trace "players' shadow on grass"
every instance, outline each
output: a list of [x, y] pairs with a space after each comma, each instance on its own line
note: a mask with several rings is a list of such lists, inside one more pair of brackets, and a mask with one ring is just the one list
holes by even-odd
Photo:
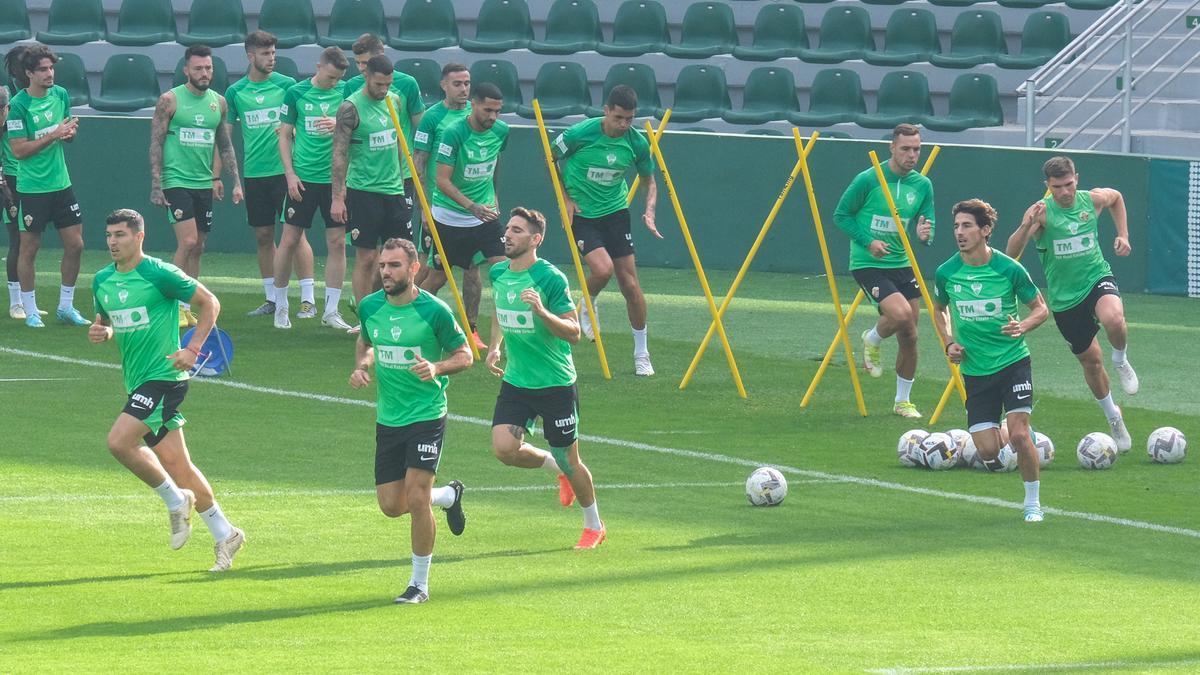
[[0, 591], [42, 588], [49, 588], [87, 584], [131, 581], [175, 577], [189, 577], [195, 575], [196, 571], [178, 571], [176, 572], [154, 572], [134, 574], [83, 577], [64, 579], [18, 581], [10, 582], [0, 582]]

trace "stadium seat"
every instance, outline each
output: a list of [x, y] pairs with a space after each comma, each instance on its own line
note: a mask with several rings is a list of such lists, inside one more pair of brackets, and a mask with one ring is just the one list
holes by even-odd
[[202, 44], [212, 47], [219, 47], [244, 42], [247, 31], [241, 0], [194, 0], [188, 15], [188, 30], [178, 35], [178, 42], [185, 45]]
[[597, 47], [597, 51], [603, 55], [624, 57], [639, 56], [647, 53], [662, 52], [666, 45], [670, 44], [670, 38], [665, 11], [662, 5], [654, 0], [627, 0], [619, 7], [613, 23], [613, 41], [606, 43], [602, 42]]
[[276, 36], [279, 49], [287, 49], [302, 45], [317, 44], [318, 38], [315, 16], [309, 0], [264, 0], [258, 19], [258, 27]]
[[969, 10], [959, 13], [952, 30], [950, 52], [931, 56], [931, 62], [936, 66], [948, 68], [968, 68], [984, 63], [995, 63], [999, 55], [1007, 52], [1000, 16], [991, 10]]
[[117, 31], [108, 33], [108, 41], [113, 44], [124, 46], [146, 46], [166, 42], [174, 42], [177, 36], [176, 25], [171, 0], [123, 0], [118, 15]]
[[725, 112], [722, 117], [725, 121], [735, 124], [759, 124], [771, 121], [786, 120], [791, 115], [799, 112], [799, 108], [794, 78], [790, 70], [783, 67], [765, 66], [752, 70], [748, 77], [743, 92], [743, 105], [741, 110]]
[[603, 38], [597, 7], [592, 0], [556, 0], [549, 10], [546, 21], [545, 39], [531, 41], [528, 48], [535, 53], [553, 55], [563, 55], [583, 51], [594, 51]]
[[1023, 28], [1019, 55], [1000, 54], [997, 58], [997, 62], [1002, 68], [1015, 69], [1031, 69], [1039, 67], [1047, 62], [1071, 41], [1070, 26], [1066, 16], [1058, 12], [1035, 12], [1028, 16]]
[[893, 12], [889, 19], [885, 33], [884, 50], [876, 52], [868, 52], [863, 56], [868, 64], [883, 66], [902, 66], [917, 62], [928, 62], [933, 54], [941, 52], [935, 19], [930, 10], [922, 9], [899, 8]]
[[1098, 11], [1107, 9], [1121, 1], [1119, 0], [1066, 0], [1065, 4], [1070, 8], [1074, 9]]
[[848, 69], [823, 69], [813, 79], [809, 100], [809, 110], [805, 113], [797, 113], [789, 116], [789, 121], [798, 126], [822, 127], [834, 124], [855, 122], [859, 116], [866, 113], [866, 109], [860, 77], [856, 71]]
[[717, 66], [711, 65], [697, 64], [684, 67], [676, 79], [671, 121], [682, 122], [694, 122], [704, 119], [719, 118], [731, 108], [724, 70]]
[[380, 0], [334, 0], [329, 19], [329, 27], [327, 35], [318, 37], [318, 43], [322, 46], [336, 46], [346, 49], [350, 49], [355, 40], [364, 33], [374, 33], [387, 43], [388, 33], [384, 11]]
[[292, 78], [298, 81], [305, 78], [300, 73], [296, 62], [290, 58], [281, 56], [277, 56], [274, 70], [278, 73]]
[[969, 7], [975, 4], [988, 1], [986, 0], [929, 0], [930, 4], [937, 6], [957, 7], [960, 8]]
[[667, 55], [678, 58], [709, 58], [718, 54], [729, 54], [738, 44], [738, 37], [732, 9], [728, 4], [715, 2], [697, 2], [687, 8], [682, 24], [679, 44], [669, 44], [664, 46], [664, 51]]
[[[229, 78], [225, 61], [215, 54], [212, 56], [213, 62], [213, 74], [210, 86], [211, 89], [223, 95], [229, 84]], [[183, 71], [184, 63], [184, 59], [182, 56], [177, 63], [175, 70], [172, 83], [172, 87], [183, 85], [186, 81], [186, 77]]]
[[738, 46], [733, 49], [734, 57], [742, 60], [753, 61], [768, 61], [786, 57], [797, 57], [801, 50], [809, 47], [803, 10], [796, 5], [767, 4], [758, 11], [753, 30], [753, 44], [749, 46]]
[[[539, 70], [534, 83], [534, 97], [539, 103], [544, 118], [555, 119], [571, 115], [583, 115], [592, 103], [586, 71], [578, 62], [551, 61], [543, 64]], [[536, 118], [532, 106], [519, 105], [516, 114], [531, 119]]]
[[888, 72], [881, 81], [877, 94], [876, 112], [859, 115], [856, 121], [860, 126], [876, 129], [890, 129], [901, 123], [922, 124], [933, 112], [928, 82], [923, 73], [901, 70]]
[[777, 129], [764, 127], [755, 127], [757, 128], [752, 128], [739, 132], [746, 135], [769, 136], [782, 136], [789, 135]]
[[1018, 9], [1037, 9], [1049, 4], [1054, 4], [1062, 0], [998, 0], [998, 4], [1004, 7]]
[[614, 64], [608, 71], [602, 87], [602, 96], [597, 106], [589, 107], [586, 113], [590, 116], [598, 116], [603, 114], [603, 107], [612, 89], [620, 84], [631, 87], [637, 95], [638, 102], [637, 117], [653, 115], [660, 118], [664, 111], [661, 104], [654, 68], [646, 64], [634, 63]]
[[394, 64], [395, 70], [405, 73], [416, 79], [421, 93], [422, 102], [428, 107], [444, 99], [444, 93], [440, 87], [441, 71], [441, 65], [433, 60], [425, 58], [398, 59]]
[[794, 0], [797, 2], [808, 4], [824, 4], [829, 3], [835, 0]]
[[[476, 61], [470, 68], [472, 83], [490, 82], [498, 87], [504, 96], [502, 112], [507, 113], [516, 112], [518, 106], [524, 103], [518, 72], [515, 65], [509, 61], [498, 59]], [[442, 93], [438, 88], [439, 99]], [[440, 71], [436, 77], [440, 78]]]
[[101, 0], [52, 0], [49, 10], [47, 30], [37, 32], [37, 40], [50, 45], [80, 45], [88, 42], [105, 40], [108, 32]]
[[92, 97], [91, 105], [94, 109], [109, 112], [130, 112], [154, 106], [161, 93], [154, 64], [151, 58], [144, 54], [114, 54], [108, 58], [101, 76], [101, 90], [99, 95]]
[[25, 0], [0, 0], [0, 43], [10, 43], [30, 38], [32, 34], [27, 8]]
[[463, 49], [471, 52], [496, 53], [514, 49], [522, 49], [528, 47], [533, 38], [533, 32], [527, 3], [523, 0], [485, 0], [480, 9], [476, 25], [476, 35], [474, 39], [462, 39], [461, 44]]
[[864, 8], [857, 6], [843, 6], [839, 5], [826, 11], [822, 19], [819, 33], [820, 39], [820, 47], [800, 50], [800, 58], [806, 62], [827, 64], [838, 63], [843, 61], [863, 59], [866, 53], [875, 51], [869, 15]]
[[957, 131], [969, 128], [1004, 125], [1003, 115], [996, 80], [987, 74], [965, 73], [957, 78], [953, 84], [949, 96], [949, 113], [946, 117], [928, 116], [924, 123], [928, 128], [939, 131]]
[[445, 47], [451, 47], [458, 44], [459, 34], [452, 0], [407, 0], [400, 15], [399, 34], [389, 42], [392, 47], [401, 51], [430, 51]]
[[70, 93], [70, 106], [90, 105], [90, 88], [86, 68], [82, 60], [77, 54], [58, 52], [59, 61], [55, 65], [55, 84], [63, 87]]

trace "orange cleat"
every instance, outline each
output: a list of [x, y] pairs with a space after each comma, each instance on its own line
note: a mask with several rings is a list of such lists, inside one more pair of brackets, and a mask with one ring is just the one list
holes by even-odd
[[575, 502], [576, 498], [573, 488], [568, 478], [563, 474], [558, 474], [559, 488], [559, 494], [560, 502], [563, 507], [569, 507]]
[[600, 530], [584, 528], [578, 543], [574, 546], [576, 550], [591, 549], [597, 548], [606, 538], [606, 530], [602, 523]]
[[482, 352], [486, 353], [489, 349], [489, 345], [483, 341], [478, 332], [472, 332], [472, 338], [474, 342], [475, 347]]

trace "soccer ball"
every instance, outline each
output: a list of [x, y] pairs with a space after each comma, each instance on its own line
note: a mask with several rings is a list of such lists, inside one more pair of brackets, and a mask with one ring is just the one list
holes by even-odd
[[1006, 444], [1000, 448], [996, 459], [990, 466], [979, 460], [984, 469], [996, 472], [1011, 472], [1017, 469], [1018, 465], [1018, 458], [1016, 453], [1010, 444]]
[[1111, 436], [1098, 432], [1092, 432], [1085, 436], [1079, 443], [1077, 447], [1077, 457], [1081, 466], [1086, 469], [1108, 469], [1117, 460], [1117, 447]]
[[924, 464], [932, 470], [948, 470], [957, 464], [957, 447], [953, 438], [947, 434], [939, 432], [935, 432], [926, 436], [920, 443], [920, 452], [923, 457]]
[[978, 456], [978, 451], [972, 437], [968, 437], [964, 445], [960, 445], [959, 452], [960, 463], [962, 467], [980, 469], [984, 468]]
[[1053, 443], [1049, 437], [1039, 432], [1035, 431], [1032, 433], [1034, 446], [1038, 459], [1040, 468], [1044, 468], [1051, 464], [1055, 456], [1055, 448]]
[[968, 467], [971, 465], [964, 455], [966, 446], [970, 443], [973, 451], [974, 449], [973, 441], [970, 433], [962, 429], [951, 429], [945, 433], [954, 440], [957, 451], [955, 457], [956, 459], [955, 466]]
[[1161, 427], [1152, 432], [1149, 436], [1147, 443], [1147, 451], [1151, 459], [1156, 463], [1172, 464], [1181, 462], [1186, 458], [1187, 444], [1186, 439], [1183, 433], [1174, 427]]
[[748, 478], [746, 482], [746, 495], [751, 505], [758, 506], [777, 506], [783, 501], [787, 494], [787, 481], [781, 472], [771, 467], [762, 467], [755, 470]]
[[901, 464], [906, 467], [915, 467], [926, 466], [924, 456], [920, 448], [920, 444], [930, 434], [922, 429], [912, 429], [901, 435], [897, 448], [898, 457]]

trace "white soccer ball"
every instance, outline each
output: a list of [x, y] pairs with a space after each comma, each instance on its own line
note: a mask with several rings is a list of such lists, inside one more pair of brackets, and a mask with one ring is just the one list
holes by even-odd
[[926, 466], [923, 453], [920, 448], [920, 443], [930, 434], [922, 429], [912, 429], [901, 435], [897, 448], [898, 458], [901, 464], [907, 468]]
[[1045, 468], [1053, 462], [1055, 455], [1055, 448], [1051, 439], [1046, 435], [1035, 430], [1032, 435], [1035, 449], [1039, 462], [1040, 468]]
[[970, 433], [965, 430], [955, 428], [946, 432], [954, 441], [957, 449], [955, 466], [966, 467], [971, 466], [964, 455], [965, 449], [969, 443], [974, 449], [973, 441]]
[[957, 464], [957, 447], [952, 437], [947, 434], [939, 432], [935, 432], [927, 435], [920, 444], [920, 451], [924, 459], [924, 465], [933, 470], [948, 470]]
[[964, 445], [960, 446], [959, 454], [961, 466], [968, 468], [980, 469], [984, 468], [981, 461], [978, 456], [978, 451], [972, 437], [969, 437]]
[[777, 506], [783, 501], [787, 494], [788, 488], [786, 479], [779, 470], [769, 467], [762, 467], [755, 470], [748, 478], [746, 482], [746, 494], [749, 501], [753, 506]]
[[1111, 436], [1100, 432], [1092, 432], [1085, 436], [1079, 443], [1077, 447], [1077, 457], [1080, 465], [1086, 469], [1108, 469], [1117, 460], [1117, 445]]
[[983, 463], [982, 459], [979, 460], [985, 469], [995, 472], [1012, 472], [1018, 468], [1018, 457], [1015, 451], [1010, 444], [1006, 444], [999, 449], [996, 460], [989, 465]]
[[1186, 458], [1187, 446], [1186, 438], [1181, 431], [1173, 427], [1161, 427], [1152, 432], [1149, 436], [1147, 443], [1147, 451], [1151, 459], [1156, 463], [1172, 464], [1181, 462]]

